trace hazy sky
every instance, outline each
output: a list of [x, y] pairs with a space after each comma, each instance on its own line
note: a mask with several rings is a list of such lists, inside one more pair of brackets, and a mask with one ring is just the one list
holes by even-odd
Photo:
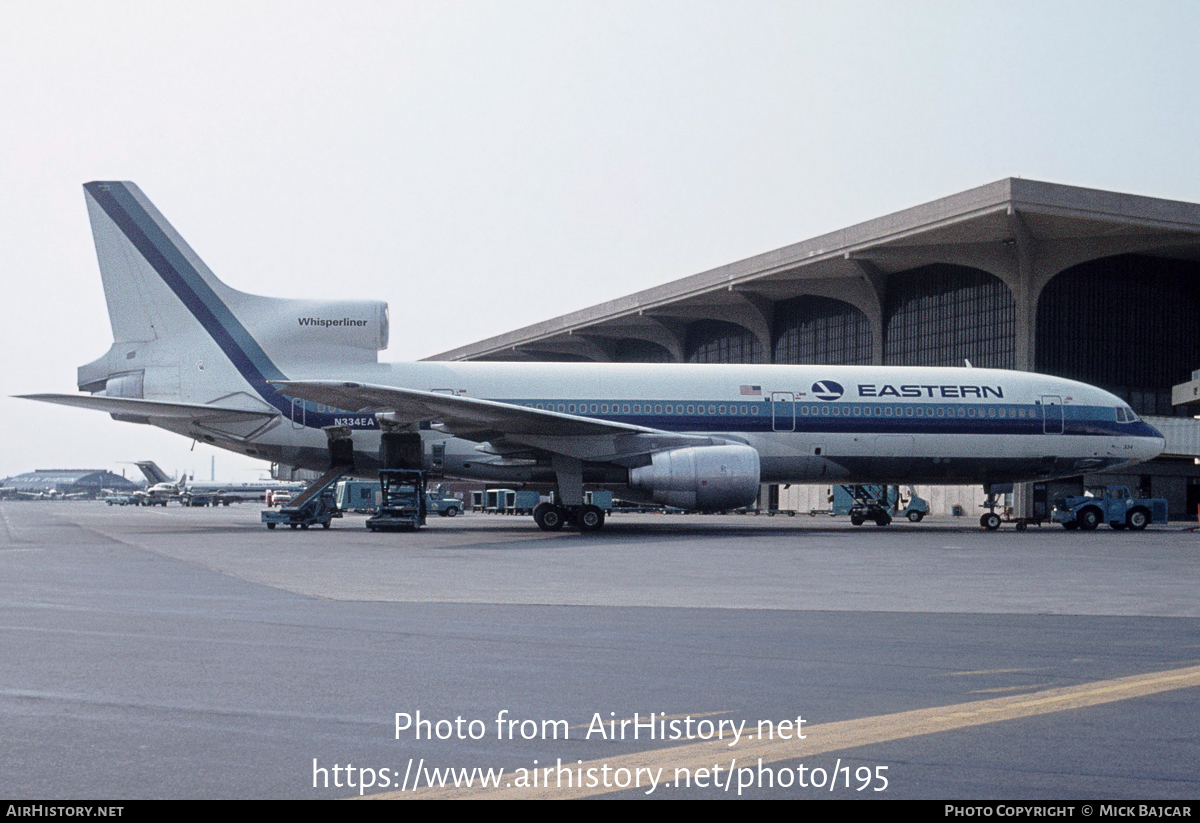
[[[391, 303], [391, 361], [422, 357], [1008, 176], [1200, 202], [1196, 159], [1199, 3], [1068, 2], [509, 2], [72, 2], [0, 0], [0, 157], [5, 165], [0, 211], [4, 394], [75, 391], [75, 368], [104, 354], [112, 340], [80, 184], [101, 178], [135, 181], [221, 278], [241, 290], [274, 295], [381, 298]], [[121, 461], [147, 459], [206, 478], [215, 452], [218, 477], [250, 478], [257, 463], [147, 427], [116, 423], [103, 414], [2, 398], [0, 477], [42, 467], [122, 468]]]

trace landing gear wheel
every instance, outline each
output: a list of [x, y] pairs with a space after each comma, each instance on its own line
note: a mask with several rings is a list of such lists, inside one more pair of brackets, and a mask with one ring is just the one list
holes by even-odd
[[547, 503], [541, 503], [534, 509], [533, 516], [540, 529], [544, 531], [558, 531], [563, 528], [566, 518], [565, 510], [553, 504]]
[[1126, 523], [1131, 530], [1144, 530], [1149, 523], [1150, 519], [1149, 513], [1145, 509], [1137, 508], [1128, 513]]
[[1000, 516], [994, 513], [987, 513], [981, 516], [980, 523], [983, 528], [993, 531], [999, 529], [1002, 521]]
[[576, 516], [576, 522], [580, 530], [586, 532], [597, 531], [601, 529], [604, 523], [604, 511], [595, 505], [585, 505], [579, 511]]
[[924, 516], [924, 512], [916, 511], [910, 511], [907, 515], [907, 519], [911, 522], [916, 523], [921, 521]]
[[1079, 528], [1086, 531], [1095, 530], [1102, 520], [1099, 510], [1089, 507], [1082, 510], [1078, 513], [1076, 518]]

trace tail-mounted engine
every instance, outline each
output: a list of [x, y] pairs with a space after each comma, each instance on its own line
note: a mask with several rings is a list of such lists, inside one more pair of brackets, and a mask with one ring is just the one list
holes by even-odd
[[350, 362], [376, 362], [376, 352], [386, 349], [388, 342], [388, 311], [386, 303], [372, 300], [352, 301], [317, 301], [294, 299], [265, 298], [246, 295], [235, 309], [247, 327], [267, 352], [282, 363], [295, 358], [303, 361], [324, 360], [341, 363]]

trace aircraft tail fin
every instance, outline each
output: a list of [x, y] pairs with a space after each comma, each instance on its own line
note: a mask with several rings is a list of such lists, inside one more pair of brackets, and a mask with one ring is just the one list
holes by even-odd
[[186, 403], [210, 403], [235, 394], [247, 394], [280, 409], [277, 391], [266, 381], [283, 379], [283, 369], [295, 364], [376, 362], [378, 352], [387, 344], [387, 306], [379, 301], [319, 301], [249, 295], [229, 287], [215, 275], [134, 183], [128, 182], [90, 182], [84, 187], [113, 334], [114, 345], [105, 356], [79, 369], [79, 389], [109, 396]]
[[150, 485], [154, 485], [165, 482], [170, 482], [171, 479], [166, 474], [154, 461], [135, 461], [134, 463], [142, 472]]
[[175, 299], [187, 306], [218, 314], [233, 295], [231, 290], [216, 277], [135, 184], [127, 182], [93, 182], [84, 185], [86, 200], [115, 343], [151, 341], [178, 331], [189, 318], [183, 313], [165, 311]]

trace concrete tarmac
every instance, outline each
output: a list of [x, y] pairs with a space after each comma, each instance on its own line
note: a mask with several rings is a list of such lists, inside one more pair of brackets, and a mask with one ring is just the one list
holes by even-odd
[[[66, 501], [0, 502], [0, 714], [5, 795], [30, 798], [243, 798], [455, 795], [430, 783], [473, 780], [465, 796], [514, 796], [1048, 799], [1183, 799], [1199, 796], [1196, 700], [1200, 693], [1199, 538], [1179, 526], [1082, 534], [1049, 527], [989, 533], [962, 519], [853, 528], [843, 518], [615, 515], [600, 534], [541, 533], [529, 519], [475, 515], [433, 520], [421, 533], [371, 534], [351, 515], [327, 531], [265, 530], [255, 507], [136, 509]], [[499, 787], [481, 789], [489, 768]]]

